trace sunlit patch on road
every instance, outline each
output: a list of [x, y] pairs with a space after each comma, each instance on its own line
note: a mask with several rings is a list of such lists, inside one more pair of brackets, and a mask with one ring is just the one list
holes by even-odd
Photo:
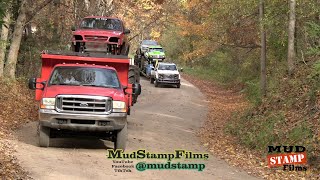
[[172, 118], [176, 119], [183, 120], [183, 118], [176, 116], [166, 114], [160, 113], [147, 112], [143, 112], [144, 111], [140, 112], [143, 113], [152, 115], [163, 116], [168, 118]]
[[181, 83], [182, 86], [186, 86], [195, 88], [195, 86], [191, 84], [183, 82], [181, 82]]

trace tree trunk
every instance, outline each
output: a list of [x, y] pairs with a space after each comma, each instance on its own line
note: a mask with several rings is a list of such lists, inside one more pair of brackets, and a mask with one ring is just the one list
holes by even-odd
[[7, 61], [4, 71], [6, 77], [13, 79], [15, 78], [16, 67], [18, 56], [19, 51], [22, 37], [23, 36], [24, 26], [26, 22], [26, 9], [25, 4], [26, 6], [26, 0], [24, 0], [21, 2], [20, 11], [14, 27], [13, 37], [12, 38]]
[[89, 9], [90, 5], [90, 1], [88, 0], [84, 0], [85, 5], [87, 12]]
[[289, 10], [290, 8], [289, 15], [289, 19], [288, 36], [288, 54], [287, 58], [288, 66], [288, 72], [290, 76], [292, 75], [294, 71], [295, 51], [294, 43], [295, 41], [295, 7], [296, 3], [295, 0], [289, 0]]
[[3, 20], [4, 24], [2, 25], [0, 41], [0, 78], [3, 77], [4, 64], [5, 60], [6, 50], [8, 40], [9, 30], [10, 21], [11, 15], [9, 11], [8, 11], [4, 17]]
[[264, 27], [264, 21], [263, 23], [264, 17], [264, 0], [260, 0], [259, 11], [260, 24], [261, 38], [261, 53], [260, 62], [261, 66], [260, 83], [261, 95], [265, 97], [266, 95], [266, 87], [267, 89], [266, 80], [266, 33]]

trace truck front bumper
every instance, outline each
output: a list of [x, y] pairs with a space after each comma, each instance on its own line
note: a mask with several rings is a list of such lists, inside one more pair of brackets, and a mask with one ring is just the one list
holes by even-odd
[[63, 129], [75, 131], [109, 131], [120, 130], [124, 127], [127, 120], [127, 113], [112, 113], [107, 115], [93, 114], [83, 114], [61, 113], [54, 110], [40, 109], [39, 114], [40, 125], [51, 128], [56, 129]]
[[154, 62], [159, 61], [157, 62], [162, 62], [166, 59], [164, 58], [149, 58], [150, 61]]
[[171, 80], [161, 79], [157, 79], [157, 82], [161, 84], [166, 84], [170, 85], [171, 84], [176, 84], [174, 85], [180, 84], [180, 80], [179, 79], [177, 80]]

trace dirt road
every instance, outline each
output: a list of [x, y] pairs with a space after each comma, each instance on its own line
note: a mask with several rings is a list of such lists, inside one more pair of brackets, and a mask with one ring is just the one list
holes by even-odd
[[[98, 140], [77, 138], [78, 139], [53, 139], [53, 147], [47, 148], [39, 148], [37, 145], [38, 140], [37, 135], [37, 123], [33, 121], [17, 131], [15, 136], [17, 140], [13, 140], [17, 150], [16, 154], [21, 164], [30, 174], [34, 179], [145, 179], [241, 179], [256, 179], [237, 169], [229, 166], [223, 161], [215, 158], [211, 153], [208, 160], [182, 160], [178, 162], [197, 163], [205, 163], [206, 167], [202, 173], [195, 170], [148, 170], [140, 172], [133, 168], [131, 172], [115, 172], [111, 165], [120, 165], [105, 157], [107, 153], [106, 149], [112, 147], [111, 142]], [[174, 152], [175, 149], [183, 149], [195, 152], [205, 152], [196, 135], [197, 131], [205, 119], [207, 108], [205, 99], [199, 90], [189, 83], [184, 80], [180, 89], [167, 87], [160, 88], [156, 88], [146, 80], [142, 79], [142, 83], [143, 91], [138, 103], [134, 106], [128, 120], [128, 126], [129, 140], [126, 151], [130, 152], [142, 149], [156, 153]], [[159, 160], [133, 160], [135, 164], [142, 161], [153, 162], [159, 162]]]

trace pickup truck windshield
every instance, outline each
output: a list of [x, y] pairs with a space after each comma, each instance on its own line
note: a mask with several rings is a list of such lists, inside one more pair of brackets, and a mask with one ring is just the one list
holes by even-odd
[[170, 70], [174, 71], [177, 70], [176, 66], [174, 65], [168, 65], [160, 64], [158, 69], [161, 70]]
[[120, 85], [119, 80], [115, 71], [113, 70], [98, 68], [93, 68], [73, 67], [57, 67], [52, 74], [51, 79], [50, 77], [49, 85], [61, 85], [82, 86], [104, 87], [109, 88], [120, 88]]
[[143, 40], [141, 44], [142, 45], [157, 45], [159, 44], [155, 41], [151, 40]]
[[149, 51], [151, 52], [156, 51], [163, 52], [165, 51], [161, 48], [150, 48]]
[[116, 19], [98, 18], [86, 18], [81, 22], [80, 27], [80, 29], [92, 29], [109, 30], [122, 31], [122, 24], [120, 20]]

